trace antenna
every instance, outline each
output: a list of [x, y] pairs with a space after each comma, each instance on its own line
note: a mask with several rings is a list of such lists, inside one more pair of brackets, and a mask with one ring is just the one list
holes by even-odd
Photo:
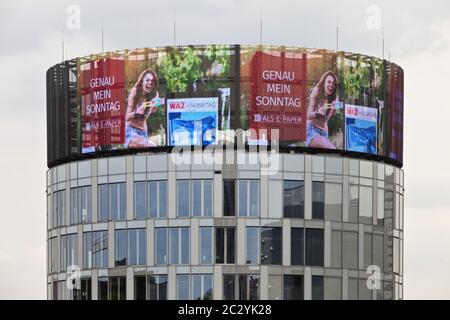
[[260, 43], [262, 46], [262, 41], [263, 25], [263, 11], [261, 6], [260, 13]]
[[101, 48], [103, 54], [104, 51], [104, 31], [103, 16], [101, 18]]
[[388, 43], [388, 60], [391, 61], [391, 56], [390, 58], [391, 54], [391, 50], [390, 41]]
[[63, 27], [62, 34], [61, 48], [62, 50], [62, 62], [64, 62], [64, 58], [65, 54], [64, 49], [64, 29]]
[[173, 38], [174, 46], [176, 46], [176, 9], [174, 9], [173, 16]]
[[337, 17], [336, 33], [336, 51], [340, 50], [339, 49], [339, 12], [338, 10]]

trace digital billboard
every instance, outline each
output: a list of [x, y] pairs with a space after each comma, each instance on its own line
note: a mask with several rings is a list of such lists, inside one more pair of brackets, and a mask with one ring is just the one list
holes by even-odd
[[[207, 45], [203, 46], [166, 47], [137, 49], [87, 56], [70, 61], [70, 75], [55, 81], [49, 78], [50, 92], [66, 93], [70, 103], [58, 106], [50, 94], [48, 102], [54, 108], [70, 108], [70, 124], [64, 123], [58, 126], [68, 126], [67, 141], [71, 142], [70, 155], [87, 155], [106, 151], [123, 152], [132, 149], [150, 150], [163, 147], [222, 144], [223, 132], [240, 129], [244, 132], [247, 145], [279, 143], [281, 149], [311, 148], [318, 152], [322, 149], [356, 153], [382, 157], [403, 163], [403, 69], [385, 60], [356, 54], [326, 50], [276, 46]], [[59, 150], [65, 150], [61, 144], [57, 152], [49, 151], [55, 161]], [[277, 130], [276, 137], [271, 136], [273, 130]]]

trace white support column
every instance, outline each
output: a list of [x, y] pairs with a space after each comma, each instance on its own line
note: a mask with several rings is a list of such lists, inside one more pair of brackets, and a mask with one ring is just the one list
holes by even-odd
[[218, 265], [214, 265], [214, 272], [213, 287], [214, 292], [213, 296], [214, 300], [223, 300], [223, 277], [222, 266]]
[[304, 272], [304, 300], [311, 300], [312, 298], [312, 272], [311, 267], [305, 267]]
[[328, 269], [331, 265], [331, 221], [325, 221], [324, 232], [324, 267]]
[[263, 300], [268, 300], [269, 296], [268, 291], [268, 279], [269, 275], [268, 266], [261, 266], [260, 269], [260, 299]]
[[154, 225], [154, 220], [152, 219], [148, 219], [147, 221], [146, 228], [147, 248], [147, 266], [151, 266], [155, 265], [154, 254], [154, 230], [155, 232]]
[[133, 268], [129, 267], [127, 268], [126, 281], [126, 300], [133, 300], [134, 298], [134, 273]]
[[291, 264], [291, 220], [289, 219], [285, 219], [283, 220], [282, 239], [282, 260], [283, 266], [290, 266]]
[[91, 299], [94, 300], [98, 300], [98, 271], [97, 269], [93, 269], [92, 271], [91, 282]]
[[176, 292], [177, 285], [176, 282], [176, 267], [174, 266], [169, 266], [168, 269], [168, 289], [167, 287], [168, 293], [168, 300], [176, 300], [177, 297]]

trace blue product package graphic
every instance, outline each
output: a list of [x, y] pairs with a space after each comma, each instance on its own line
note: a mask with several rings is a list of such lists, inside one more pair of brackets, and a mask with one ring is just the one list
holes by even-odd
[[374, 154], [377, 154], [376, 144], [376, 125], [369, 122], [363, 121], [347, 121], [347, 150], [352, 151], [362, 152]]
[[183, 120], [178, 118], [170, 120], [170, 124], [171, 128], [170, 133], [170, 145], [198, 145], [200, 144], [207, 145], [215, 143], [216, 137], [215, 127], [216, 128], [215, 122], [216, 122], [213, 116], [207, 116], [200, 119], [192, 120], [194, 119], [187, 120]]

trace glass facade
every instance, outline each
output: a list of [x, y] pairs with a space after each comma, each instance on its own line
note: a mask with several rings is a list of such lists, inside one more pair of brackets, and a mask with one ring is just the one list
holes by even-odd
[[[195, 171], [191, 168], [178, 168], [174, 176], [155, 168], [168, 159], [165, 155], [135, 155], [130, 168], [119, 158], [113, 162], [103, 159], [76, 162], [50, 169], [48, 176], [47, 203], [49, 298], [85, 300], [95, 299], [116, 300], [126, 299], [149, 300], [184, 299], [198, 300], [225, 299], [235, 300], [284, 299], [300, 300], [399, 299], [403, 298], [403, 211], [404, 201], [402, 171], [387, 164], [341, 157], [297, 154], [284, 156], [282, 175], [257, 178], [256, 171], [236, 169]], [[78, 266], [83, 272], [78, 288], [71, 291], [57, 277]], [[367, 269], [374, 266], [379, 268], [381, 281], [380, 288], [367, 288]], [[261, 271], [261, 266], [268, 266], [269, 273]], [[215, 266], [220, 266], [222, 273], [218, 275]], [[148, 166], [156, 170], [146, 172]]]

